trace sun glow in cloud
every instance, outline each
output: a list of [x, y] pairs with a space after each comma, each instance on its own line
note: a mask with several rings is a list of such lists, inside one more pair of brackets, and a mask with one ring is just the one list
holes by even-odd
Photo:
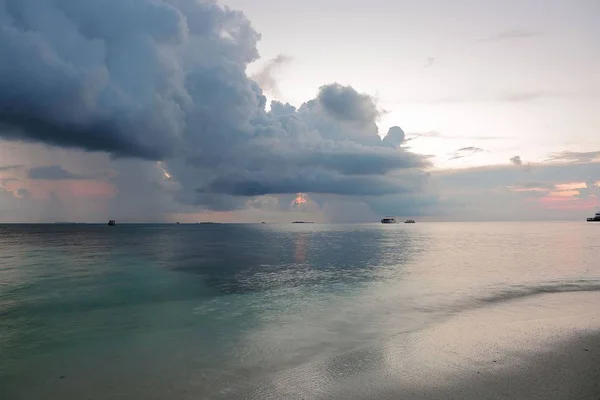
[[531, 187], [511, 186], [506, 187], [511, 191], [514, 192], [548, 192], [549, 190], [548, 188], [536, 187]]
[[308, 202], [308, 200], [306, 198], [306, 194], [302, 193], [298, 193], [297, 196], [292, 203], [293, 206], [298, 206], [309, 203]]
[[527, 197], [525, 201], [531, 203], [537, 203], [542, 207], [549, 210], [589, 210], [598, 206], [598, 193], [595, 192], [600, 187], [597, 182], [592, 182], [588, 183], [580, 181], [572, 181], [554, 184], [546, 184], [542, 183], [526, 185], [510, 186], [506, 187], [512, 192], [521, 193]]
[[163, 165], [161, 161], [158, 161], [157, 164], [166, 180], [171, 180], [172, 178], [172, 176], [166, 169]]
[[584, 182], [571, 182], [567, 183], [559, 184], [555, 185], [555, 188], [560, 191], [572, 191], [578, 189], [582, 189], [587, 187], [587, 184]]

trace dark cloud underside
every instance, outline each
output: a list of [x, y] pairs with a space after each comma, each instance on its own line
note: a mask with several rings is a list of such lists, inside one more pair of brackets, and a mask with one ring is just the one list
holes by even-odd
[[[125, 1], [121, 0], [56, 0], [43, 2], [23, 1], [0, 1], [0, 136], [11, 140], [32, 141], [68, 148], [105, 152], [115, 157], [128, 157], [162, 162], [177, 187], [176, 197], [186, 203], [200, 203], [212, 208], [237, 207], [240, 203], [231, 197], [265, 194], [308, 192], [353, 195], [376, 195], [414, 190], [422, 185], [424, 175], [401, 173], [427, 167], [427, 159], [399, 147], [405, 140], [404, 131], [394, 127], [382, 141], [376, 123], [382, 112], [372, 97], [337, 83], [322, 86], [316, 97], [297, 108], [275, 101], [267, 112], [265, 95], [257, 82], [246, 75], [247, 65], [259, 58], [256, 46], [260, 37], [243, 14], [208, 0]], [[53, 179], [75, 179], [75, 175], [55, 169], [31, 170], [29, 175]], [[280, 58], [272, 61], [266, 77], [288, 59]], [[257, 77], [259, 83], [269, 84]]]
[[35, 167], [28, 170], [28, 176], [30, 179], [43, 180], [66, 180], [87, 179], [86, 175], [83, 175], [72, 173], [64, 169], [58, 165], [53, 165], [51, 166]]

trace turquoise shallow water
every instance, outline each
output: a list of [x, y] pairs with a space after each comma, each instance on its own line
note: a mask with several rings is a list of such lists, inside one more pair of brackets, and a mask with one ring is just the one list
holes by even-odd
[[[340, 382], [372, 371], [389, 370], [390, 355], [409, 354], [420, 333], [462, 313], [548, 293], [600, 291], [600, 225], [581, 223], [427, 223], [411, 225], [134, 225], [0, 225], [0, 394], [3, 399], [262, 398], [326, 398]], [[312, 391], [296, 392], [298, 380], [311, 383]], [[545, 308], [551, 303], [542, 299], [536, 307]]]

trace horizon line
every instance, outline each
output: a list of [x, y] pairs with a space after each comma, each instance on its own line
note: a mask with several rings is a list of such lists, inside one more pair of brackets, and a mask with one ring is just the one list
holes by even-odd
[[[212, 221], [190, 222], [154, 222], [150, 221], [134, 222], [121, 222], [116, 225], [213, 225], [218, 224], [241, 225], [256, 224], [260, 225], [269, 224], [275, 224], [279, 225], [284, 224], [298, 224], [298, 221], [281, 221], [277, 222], [259, 221], [252, 222], [234, 221]], [[520, 220], [465, 220], [457, 219], [455, 220], [431, 220], [415, 221], [421, 223], [493, 223], [516, 222], [589, 222], [583, 219], [567, 219], [545, 220], [528, 219]], [[74, 222], [68, 221], [58, 222], [4, 222], [0, 221], [0, 225], [107, 225], [107, 222]], [[355, 224], [355, 225], [364, 224], [381, 224], [381, 221], [355, 222], [327, 222], [301, 221], [300, 224], [315, 225], [313, 224], [328, 225]], [[396, 224], [401, 224], [405, 221], [403, 221]]]

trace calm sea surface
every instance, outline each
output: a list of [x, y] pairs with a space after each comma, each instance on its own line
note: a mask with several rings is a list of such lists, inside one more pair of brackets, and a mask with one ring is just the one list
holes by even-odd
[[118, 399], [325, 398], [343, 383], [377, 370], [391, 375], [399, 360], [409, 357], [422, 332], [469, 311], [498, 307], [519, 299], [538, 299], [532, 307], [555, 307], [547, 293], [600, 291], [600, 224], [582, 223], [429, 223], [386, 225], [120, 225], [116, 227], [89, 225], [0, 225], [0, 398], [5, 399]]

